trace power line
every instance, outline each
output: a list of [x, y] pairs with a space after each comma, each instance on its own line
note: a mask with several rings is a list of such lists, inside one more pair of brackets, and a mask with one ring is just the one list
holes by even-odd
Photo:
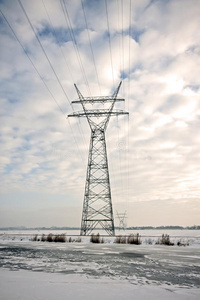
[[[121, 0], [121, 9], [122, 15], [121, 13], [122, 19], [121, 17], [122, 27], [121, 26], [122, 34], [122, 65], [123, 71], [122, 76], [124, 80], [124, 27], [123, 29], [124, 25], [123, 18], [123, 12], [124, 14], [123, 9], [123, 0]], [[125, 94], [124, 89], [125, 91], [124, 87], [122, 90], [124, 95], [125, 97]]]
[[[123, 0], [121, 0], [121, 48], [121, 54], [122, 60], [120, 61], [121, 65], [122, 73], [122, 78], [125, 79], [125, 63], [124, 58], [125, 60], [124, 37], [124, 4]], [[128, 83], [128, 92], [125, 88], [125, 80], [124, 83], [124, 87], [122, 90], [123, 94], [127, 96], [128, 100], [127, 102], [128, 104], [128, 112], [129, 110], [129, 105], [130, 85], [130, 54], [131, 56], [130, 47], [131, 27], [131, 8], [132, 10], [131, 4], [131, 0], [130, 0], [129, 5], [129, 42], [128, 49], [129, 53], [128, 60], [128, 67], [129, 75], [127, 79]], [[128, 192], [129, 186], [129, 165], [128, 161], [129, 157], [129, 115], [128, 118], [128, 123], [124, 121], [124, 136], [125, 134], [126, 127], [125, 125], [126, 123], [128, 127], [127, 130], [128, 135], [127, 140], [127, 149], [125, 149], [125, 159], [127, 167], [127, 192], [125, 196], [126, 202], [126, 207], [127, 205], [129, 196]], [[119, 15], [119, 1], [118, 4], [118, 20], [120, 20]], [[123, 187], [124, 189], [124, 184]]]
[[[131, 44], [132, 26], [132, 0], [130, 0], [129, 7], [130, 14], [129, 15], [129, 68], [128, 85], [128, 97], [127, 101], [128, 107], [128, 112], [129, 110], [130, 86], [131, 67]], [[127, 203], [129, 200], [129, 192], [130, 176], [130, 172], [129, 163], [128, 163], [130, 151], [129, 152], [130, 140], [130, 132], [129, 128], [130, 124], [129, 114], [128, 116], [128, 137], [127, 154], [127, 189]], [[128, 207], [127, 208], [128, 210]]]
[[52, 93], [48, 86], [40, 74], [34, 63], [26, 50], [15, 32], [8, 20], [0, 8], [0, 11], [2, 15], [8, 26], [12, 32], [18, 42], [22, 48], [25, 54], [29, 60], [34, 69], [42, 82], [55, 102], [56, 104], [59, 108], [62, 114], [64, 115], [65, 119], [67, 119], [71, 129], [74, 140], [77, 146], [77, 148], [79, 152], [80, 158], [81, 156], [82, 161], [84, 161], [82, 156], [77, 142], [72, 129], [68, 118], [66, 118], [66, 116], [63, 110]]
[[[119, 53], [120, 61], [119, 59], [120, 63], [120, 72], [121, 74], [122, 66], [122, 62], [121, 47], [121, 37], [119, 34]], [[118, 29], [119, 33], [121, 31], [120, 20], [120, 9], [119, 0], [117, 0], [118, 15]]]
[[130, 177], [130, 172], [129, 161], [130, 149], [129, 151], [130, 145], [130, 121], [129, 114], [128, 116], [128, 138], [127, 153], [127, 174], [128, 172], [127, 177], [127, 208], [128, 210], [129, 197], [129, 193]]
[[75, 137], [71, 124], [68, 117], [67, 116], [68, 123], [72, 132], [73, 136], [75, 142], [80, 156], [83, 162], [84, 162], [84, 160], [81, 152], [79, 148], [79, 145]]
[[[89, 86], [86, 75], [84, 69], [83, 65], [79, 51], [74, 33], [73, 31], [71, 22], [69, 14], [65, 1], [60, 0], [61, 7], [64, 15], [64, 19], [65, 19], [67, 27], [69, 31], [71, 39], [73, 43], [73, 47], [76, 54], [77, 60], [79, 64], [80, 70], [81, 68], [82, 75], [84, 80], [89, 94], [91, 95], [91, 94]], [[86, 146], [85, 138], [81, 127], [78, 123], [79, 132], [83, 137], [83, 141]], [[73, 106], [72, 107], [73, 109]]]
[[18, 42], [22, 48], [25, 54], [31, 63], [36, 72], [43, 83], [48, 91], [59, 108], [62, 113], [65, 117], [66, 119], [66, 116], [63, 110], [57, 101], [52, 93], [44, 80], [40, 74], [34, 63], [26, 50], [21, 42], [13, 29], [8, 20], [0, 8], [0, 11], [3, 17], [13, 34]]
[[[30, 26], [40, 46], [50, 66], [60, 86], [68, 101], [71, 107], [71, 103], [68, 96], [67, 95], [61, 83], [53, 66], [51, 63], [51, 62], [41, 42], [33, 26], [30, 19], [27, 14], [25, 9], [21, 2], [21, 0], [18, 0], [19, 3], [23, 11]], [[84, 136], [83, 138], [83, 142], [85, 143]], [[80, 132], [80, 127], [79, 130]], [[68, 121], [69, 123], [69, 120]]]
[[[73, 31], [72, 25], [70, 19], [69, 14], [67, 10], [66, 4], [64, 0], [60, 0], [60, 1], [65, 18], [73, 43], [73, 44], [77, 57], [86, 85], [89, 91], [89, 86], [83, 65], [79, 51], [78, 46], [75, 35]], [[22, 4], [20, 0], [18, 0], [19, 3], [28, 21], [43, 52], [56, 78], [66, 97], [69, 103], [69, 99], [65, 91], [47, 54], [32, 24], [30, 19], [27, 14], [25, 9]], [[22, 44], [12, 28], [1, 11], [4, 18], [11, 30], [21, 46], [24, 52], [28, 58], [39, 77], [42, 81], [46, 88], [64, 116], [66, 117], [64, 112], [62, 108], [57, 101], [46, 83], [42, 77], [37, 69], [28, 53], [25, 48]], [[108, 11], [107, 0], [105, 0], [106, 12], [108, 31], [109, 45], [111, 65], [112, 70], [113, 84], [114, 86], [114, 76], [113, 61], [111, 43], [111, 36], [109, 24], [109, 18]], [[92, 55], [98, 82], [100, 89], [100, 86], [94, 53], [90, 37], [84, 6], [82, 0], [81, 0], [83, 11], [87, 29], [91, 50]], [[122, 10], [122, 17], [121, 15], [122, 21], [122, 48], [123, 56], [122, 54], [123, 64], [123, 77], [124, 75], [124, 43], [123, 39], [124, 35], [123, 25], [123, 4], [121, 0]], [[131, 58], [130, 49], [130, 37], [129, 39], [129, 69], [128, 92], [128, 100], [129, 100], [130, 88], [130, 62]], [[52, 25], [52, 23], [46, 8], [44, 4], [43, 0], [42, 1], [51, 24]], [[129, 37], [131, 34], [131, 25], [129, 27]], [[52, 26], [55, 36], [57, 35], [53, 26]], [[130, 12], [130, 18], [129, 22], [131, 23], [131, 9]], [[130, 9], [131, 7], [131, 0], [130, 1]], [[128, 141], [129, 139], [129, 132], [128, 134]], [[78, 146], [77, 140], [76, 142], [77, 146]], [[129, 101], [128, 102], [128, 108], [129, 106]], [[69, 120], [68, 121], [71, 127]], [[119, 141], [119, 135], [118, 138]], [[121, 165], [121, 159], [120, 162]], [[129, 145], [129, 140], [128, 143]], [[81, 157], [81, 152], [80, 155]]]
[[[58, 43], [60, 46], [60, 43], [58, 39], [57, 40], [57, 36], [55, 30], [55, 29], [52, 22], [47, 10], [46, 6], [43, 0], [42, 0], [45, 11], [51, 25], [52, 26], [53, 32]], [[71, 71], [70, 70], [70, 69], [67, 62], [64, 54], [61, 48], [59, 48], [61, 52], [61, 54], [62, 54], [65, 61], [66, 65], [68, 69], [69, 74], [70, 74], [73, 81], [74, 82], [73, 76]], [[84, 145], [85, 143], [86, 145], [85, 140], [82, 130], [81, 126], [78, 124], [79, 131], [83, 138]], [[72, 107], [73, 111], [74, 110], [72, 105], [71, 105], [71, 101], [70, 104]], [[72, 128], [70, 122], [69, 124], [72, 130]]]
[[77, 43], [73, 30], [69, 14], [66, 4], [64, 0], [60, 0], [61, 7], [63, 12], [66, 23], [68, 28], [69, 28], [69, 32], [72, 40], [73, 41], [73, 45], [77, 58], [82, 74], [86, 86], [89, 94], [91, 95], [91, 94], [88, 82], [83, 65], [79, 51], [77, 44]]
[[123, 142], [121, 143], [119, 136], [119, 130], [118, 115], [117, 118], [117, 127], [118, 143], [118, 151], [119, 167], [120, 175], [120, 179], [122, 191], [123, 195], [124, 193], [124, 186], [122, 176], [122, 169], [121, 165], [122, 167], [121, 158], [121, 151], [123, 148]]
[[[44, 8], [45, 11], [50, 24], [53, 30], [54, 35], [59, 46], [61, 47], [61, 44], [58, 38], [57, 37], [56, 32], [51, 19], [46, 7], [44, 0], [42, 0], [42, 1]], [[74, 82], [73, 75], [71, 71], [70, 72], [70, 68], [65, 56], [63, 51], [62, 48], [59, 48], [60, 51], [63, 57], [68, 70], [69, 75], [70, 74], [72, 81], [73, 82]]]
[[129, 109], [129, 105], [130, 89], [130, 81], [131, 69], [130, 65], [131, 57], [131, 42], [130, 44], [131, 39], [132, 29], [131, 30], [132, 24], [131, 20], [132, 14], [131, 15], [132, 5], [132, 0], [130, 0], [129, 7], [129, 12], [130, 10], [129, 17], [129, 67], [128, 65], [129, 69], [128, 84], [128, 100], [127, 98], [128, 102], [127, 100], [128, 106], [128, 111]]
[[99, 78], [96, 65], [94, 54], [92, 45], [89, 32], [87, 20], [84, 7], [83, 1], [81, 0], [82, 8], [85, 22], [87, 30], [88, 38], [89, 42], [92, 55], [94, 65], [95, 69], [95, 71], [96, 75], [99, 88], [100, 93], [101, 95], [101, 89], [100, 85]]
[[71, 105], [70, 101], [60, 81], [52, 64], [39, 38], [31, 22], [29, 17], [28, 16], [24, 7], [21, 2], [21, 0], [18, 0], [18, 4], [19, 3], [22, 10], [23, 11], [26, 18], [36, 38], [46, 58], [56, 78], [62, 90], [68, 101], [71, 107]]
[[[117, 126], [117, 130], [118, 146], [118, 151], [119, 167], [119, 171], [120, 189], [120, 193], [124, 194], [124, 186], [122, 178], [122, 168], [121, 155], [121, 151], [123, 147], [123, 142], [121, 142], [119, 136], [119, 132], [118, 117], [117, 118], [116, 122]], [[121, 75], [123, 71], [122, 64], [122, 49], [121, 36], [119, 33], [121, 33], [120, 12], [120, 7], [119, 0], [117, 0], [117, 4], [118, 20], [118, 34], [119, 50], [119, 66]], [[125, 87], [122, 87], [122, 92], [124, 88]], [[123, 76], [122, 74], [122, 78], [123, 80]], [[123, 95], [123, 92], [122, 93]]]
[[[44, 2], [44, 0], [42, 0], [45, 11], [50, 23], [53, 30], [54, 35], [60, 47], [60, 43], [58, 38], [57, 37], [56, 32], [50, 17], [47, 10], [46, 6]], [[61, 54], [62, 54], [65, 61], [66, 67], [67, 65], [68, 72], [71, 76], [72, 81], [74, 82], [73, 76], [68, 64], [64, 54], [61, 47], [60, 49], [59, 47]], [[84, 135], [82, 131], [82, 127], [78, 124], [79, 131], [80, 133], [83, 137], [83, 141], [85, 144], [85, 140]], [[73, 107], [72, 105], [72, 109], [74, 110]], [[70, 125], [71, 127], [71, 124]], [[71, 128], [72, 130], [72, 127]]]
[[112, 53], [111, 46], [110, 31], [109, 24], [108, 11], [107, 4], [107, 0], [105, 0], [106, 14], [106, 16], [108, 31], [109, 47], [110, 53], [111, 66], [112, 72], [113, 83], [113, 87], [115, 86], [114, 79], [114, 73], [113, 64]]

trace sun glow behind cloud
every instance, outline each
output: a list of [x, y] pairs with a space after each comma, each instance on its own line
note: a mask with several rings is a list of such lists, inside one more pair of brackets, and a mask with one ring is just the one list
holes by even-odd
[[[108, 25], [104, 1], [83, 1], [88, 28], [87, 32], [81, 1], [64, 1], [70, 17], [73, 34], [66, 22], [67, 15], [59, 1], [21, 1], [52, 65], [47, 60], [18, 2], [9, 1], [1, 1], [0, 7], [16, 34], [33, 64], [26, 56], [2, 15], [0, 20], [1, 54], [1, 178], [1, 226], [18, 225], [36, 226], [67, 225], [79, 226], [84, 189], [90, 131], [85, 119], [66, 119], [67, 114], [74, 111], [69, 102], [77, 98], [73, 84], [76, 83], [84, 96], [110, 95], [122, 79], [123, 83], [119, 96], [126, 99], [125, 108], [130, 113], [129, 120], [124, 117], [111, 119], [107, 133], [107, 143], [114, 210], [128, 210], [128, 225], [160, 225], [158, 214], [163, 216], [163, 225], [168, 224], [192, 225], [198, 221], [200, 207], [199, 194], [199, 169], [200, 159], [199, 152], [200, 140], [199, 136], [200, 120], [200, 45], [199, 41], [200, 15], [200, 1], [147, 1], [121, 1], [115, 0], [107, 1], [108, 15]], [[173, 211], [172, 216], [164, 217], [164, 207]], [[59, 218], [59, 212], [66, 212], [66, 219]], [[158, 204], [158, 211], [149, 208], [156, 203]], [[34, 211], [38, 215], [37, 220], [32, 216]], [[41, 77], [33, 70], [35, 65]], [[185, 217], [186, 210], [192, 212]], [[55, 206], [58, 211], [54, 217]], [[82, 109], [74, 106], [74, 110]], [[58, 77], [59, 81], [55, 77], [54, 71]], [[48, 212], [44, 215], [45, 207]]]

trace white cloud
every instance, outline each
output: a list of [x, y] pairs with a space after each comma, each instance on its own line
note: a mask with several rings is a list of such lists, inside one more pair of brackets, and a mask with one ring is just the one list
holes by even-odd
[[[64, 115], [74, 112], [68, 102], [78, 98], [73, 85], [75, 81], [84, 96], [100, 94], [96, 73], [97, 69], [102, 95], [113, 94], [113, 71], [115, 87], [124, 76], [119, 96], [126, 99], [125, 108], [129, 110], [129, 131], [127, 117], [111, 118], [107, 133], [107, 142], [114, 209], [123, 209], [123, 205], [130, 204], [129, 225], [159, 225], [165, 216], [165, 207], [175, 211], [166, 217], [166, 223], [192, 225], [196, 217], [193, 207], [199, 208], [199, 173], [198, 168], [200, 161], [199, 151], [200, 141], [199, 132], [200, 92], [200, 52], [199, 33], [200, 21], [199, 17], [200, 7], [198, 1], [132, 1], [131, 38], [129, 34], [129, 19], [130, 1], [123, 1], [123, 19], [121, 13], [121, 2], [107, 0], [111, 46], [111, 58], [105, 6], [104, 1], [83, 1], [96, 65], [94, 65], [80, 0], [66, 2], [78, 47], [78, 54], [69, 33], [60, 2], [44, 1], [50, 20], [41, 1], [22, 1], [25, 8], [66, 94], [62, 90], [17, 1], [2, 1], [0, 7], [44, 80], [53, 97], [46, 88], [2, 17], [0, 34], [1, 42], [1, 137], [0, 141], [1, 157], [1, 176], [2, 204], [8, 199], [8, 211], [17, 205], [30, 213], [34, 208], [33, 194], [37, 191], [41, 195], [46, 194], [45, 203], [42, 196], [42, 202], [46, 208], [53, 194], [58, 198], [54, 203], [65, 196], [66, 202], [58, 211], [68, 210], [68, 206], [76, 200], [77, 214], [73, 208], [76, 224], [69, 217], [67, 225], [79, 225], [80, 214], [82, 206], [89, 142], [89, 127], [86, 120], [71, 118], [67, 120]], [[139, 212], [145, 204], [149, 208], [155, 199], [159, 203], [156, 220], [156, 212], [146, 210], [140, 222], [132, 212], [136, 208]], [[64, 225], [57, 216], [53, 222], [53, 209], [51, 205], [44, 218], [47, 224], [50, 216], [54, 225]], [[17, 212], [13, 214], [13, 225], [17, 224], [24, 213]], [[178, 211], [178, 205], [183, 198], [181, 214], [175, 223], [174, 218]], [[24, 219], [24, 225], [38, 226], [30, 219]], [[16, 196], [16, 200], [8, 197], [8, 191]], [[185, 219], [186, 208], [192, 213]], [[61, 112], [53, 98], [54, 97], [65, 114]], [[81, 106], [75, 105], [74, 110], [81, 110]], [[57, 39], [53, 33], [52, 23], [56, 31]]]

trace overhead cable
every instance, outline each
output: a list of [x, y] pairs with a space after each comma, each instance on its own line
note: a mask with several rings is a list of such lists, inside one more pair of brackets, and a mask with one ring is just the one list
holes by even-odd
[[[30, 26], [40, 46], [50, 66], [60, 86], [68, 101], [68, 102], [72, 108], [73, 110], [73, 108], [69, 99], [69, 98], [66, 93], [63, 87], [53, 66], [40, 40], [39, 37], [36, 32], [28, 15], [27, 14], [25, 9], [21, 2], [21, 0], [18, 0], [19, 3], [23, 11]], [[83, 135], [83, 140], [85, 144], [85, 140]], [[68, 122], [70, 121], [67, 118]], [[79, 130], [80, 132], [80, 129]]]
[[74, 81], [74, 80], [72, 72], [70, 70], [69, 63], [67, 61], [63, 51], [61, 47], [61, 44], [58, 38], [57, 37], [56, 31], [54, 27], [51, 19], [45, 4], [44, 0], [42, 0], [43, 5], [48, 19], [52, 29], [57, 42], [60, 47], [59, 49], [63, 57], [68, 70], [68, 74], [70, 74], [72, 81], [73, 83]]
[[87, 30], [88, 38], [90, 46], [92, 56], [95, 69], [95, 71], [96, 75], [99, 88], [100, 94], [101, 96], [101, 90], [99, 78], [97, 70], [97, 68], [94, 55], [93, 49], [90, 36], [88, 25], [86, 16], [84, 7], [83, 0], [81, 0], [82, 8], [85, 22]]
[[63, 12], [66, 23], [69, 30], [70, 35], [73, 42], [73, 45], [77, 58], [85, 83], [86, 86], [89, 94], [91, 95], [91, 94], [87, 78], [82, 61], [79, 51], [77, 42], [74, 34], [72, 25], [68, 10], [66, 4], [64, 0], [60, 0], [61, 7]]
[[33, 26], [28, 15], [27, 14], [25, 9], [22, 3], [21, 4], [21, 0], [18, 0], [19, 3], [21, 8], [22, 8], [22, 12], [23, 11], [26, 18], [36, 38], [46, 58], [56, 78], [62, 90], [68, 101], [71, 107], [71, 103], [64, 89], [62, 84], [61, 84], [60, 80], [57, 75], [55, 70], [42, 44]]
[[113, 84], [113, 88], [115, 87], [114, 74], [113, 62], [112, 55], [111, 42], [110, 33], [109, 20], [108, 13], [107, 0], [105, 0], [106, 14], [107, 25], [108, 31], [109, 47], [110, 52], [111, 68], [112, 72]]
[[68, 118], [66, 116], [63, 110], [54, 96], [46, 83], [43, 78], [40, 74], [33, 61], [18, 37], [13, 28], [4, 14], [0, 8], [0, 11], [2, 15], [8, 26], [12, 32], [18, 42], [22, 48], [25, 54], [29, 60], [34, 69], [42, 82], [55, 102], [62, 114], [64, 115], [65, 119], [67, 119], [71, 129], [74, 140], [77, 146], [77, 148], [79, 152], [80, 158], [81, 156], [82, 161], [84, 161], [82, 155], [75, 137]]
[[3, 17], [13, 34], [18, 42], [22, 48], [25, 54], [31, 63], [36, 72], [43, 83], [48, 91], [51, 95], [53, 99], [59, 108], [62, 113], [65, 117], [66, 119], [66, 116], [63, 110], [57, 101], [47, 85], [43, 78], [40, 74], [33, 61], [25, 48], [16, 34], [14, 30], [10, 24], [8, 20], [0, 8], [0, 11]]

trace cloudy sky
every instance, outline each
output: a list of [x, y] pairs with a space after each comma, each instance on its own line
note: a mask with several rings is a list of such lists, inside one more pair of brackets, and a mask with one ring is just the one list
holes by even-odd
[[67, 118], [68, 114], [82, 109], [77, 105], [70, 106], [70, 102], [77, 99], [74, 82], [85, 96], [111, 95], [121, 80], [123, 81], [119, 96], [125, 98], [125, 103], [117, 107], [129, 111], [129, 116], [112, 117], [107, 130], [107, 143], [113, 206], [117, 226], [116, 211], [121, 212], [128, 211], [128, 226], [163, 225], [190, 225], [199, 224], [200, 208], [200, 43], [199, 35], [200, 21], [200, 0], [194, 0], [60, 0], [20, 0], [0, 0], [0, 41], [1, 45], [0, 58], [1, 67], [0, 77], [1, 81], [0, 108], [1, 118], [0, 155], [1, 167], [0, 226], [80, 226], [90, 133], [89, 126], [84, 118]]

